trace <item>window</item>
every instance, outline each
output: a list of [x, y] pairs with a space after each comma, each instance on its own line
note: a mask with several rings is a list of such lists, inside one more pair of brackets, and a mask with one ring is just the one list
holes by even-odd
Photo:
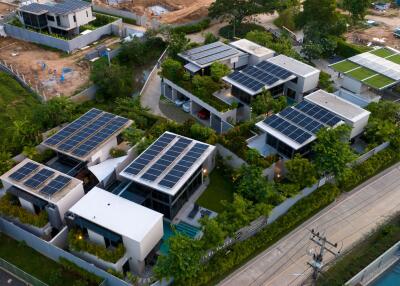
[[75, 23], [76, 21], [76, 16], [74, 14], [73, 19]]
[[58, 16], [56, 17], [57, 23], [58, 24], [56, 25], [61, 26], [61, 24], [60, 17]]
[[55, 20], [54, 16], [48, 15], [47, 16], [47, 20], [50, 21], [54, 22]]
[[86, 14], [88, 18], [89, 16], [88, 11], [86, 11]]
[[293, 79], [290, 81], [296, 84], [297, 84], [298, 80], [298, 78], [297, 77]]

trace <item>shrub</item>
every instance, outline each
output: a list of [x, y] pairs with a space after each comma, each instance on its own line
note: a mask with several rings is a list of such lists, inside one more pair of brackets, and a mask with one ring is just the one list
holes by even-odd
[[89, 241], [83, 238], [83, 234], [79, 230], [71, 229], [68, 234], [68, 242], [69, 246], [72, 250], [80, 252], [81, 251], [87, 252], [96, 256], [103, 260], [108, 261], [113, 263], [117, 262], [121, 258], [122, 258], [125, 253], [125, 249], [122, 243], [118, 245], [115, 249], [108, 249], [103, 246]]
[[363, 46], [358, 45], [346, 42], [346, 41], [342, 39], [338, 39], [337, 42], [337, 46], [335, 52], [338, 55], [345, 58], [351, 57], [358, 54], [369, 51], [371, 49], [370, 48]]
[[323, 71], [320, 72], [319, 81], [319, 85], [318, 83], [319, 88], [331, 93], [332, 93], [336, 90], [335, 89], [333, 85], [334, 82], [333, 81], [331, 78], [330, 74], [327, 73]]
[[126, 151], [125, 151], [121, 149], [116, 148], [112, 148], [109, 153], [112, 158], [116, 158], [124, 156], [127, 154]]
[[95, 28], [101, 27], [113, 22], [117, 20], [118, 18], [113, 16], [105, 15], [106, 14], [95, 13], [95, 15], [96, 19], [90, 22], [89, 25], [93, 26]]
[[60, 256], [59, 261], [59, 262], [65, 270], [76, 273], [80, 276], [89, 281], [95, 284], [100, 284], [103, 280], [102, 278], [80, 267], [74, 263]]
[[291, 7], [279, 12], [279, 16], [275, 21], [274, 19], [274, 24], [279, 27], [282, 28], [283, 26], [287, 28], [292, 31], [295, 31], [296, 29], [296, 25], [295, 20], [299, 11], [295, 7]]
[[173, 28], [172, 28], [171, 32], [176, 33], [180, 33], [189, 34], [199, 32], [209, 27], [211, 22], [210, 19], [207, 18], [203, 20], [194, 24], [190, 24]]
[[[261, 31], [265, 31], [265, 28], [259, 25], [252, 23], [242, 23], [241, 25], [235, 28], [235, 37], [242, 38], [244, 38], [248, 32], [254, 31], [256, 30]], [[219, 30], [219, 35], [227, 39], [233, 39], [234, 35], [233, 34], [233, 27], [232, 25], [228, 25], [223, 27]]]
[[48, 222], [48, 215], [46, 211], [42, 211], [37, 214], [32, 213], [28, 211], [21, 207], [16, 199], [10, 194], [6, 193], [3, 197], [0, 198], [0, 214], [5, 215], [3, 216], [17, 218], [21, 223], [28, 224], [35, 226], [40, 228], [45, 226]]

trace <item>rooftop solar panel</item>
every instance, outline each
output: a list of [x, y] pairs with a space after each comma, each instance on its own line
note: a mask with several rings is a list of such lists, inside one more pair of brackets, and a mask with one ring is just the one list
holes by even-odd
[[272, 115], [264, 120], [264, 123], [271, 127], [272, 128], [278, 131], [287, 137], [300, 144], [302, 144], [306, 141], [312, 137], [313, 136], [309, 133], [297, 127], [288, 121], [276, 115]]
[[180, 160], [164, 177], [158, 184], [162, 186], [168, 188], [172, 188], [183, 176], [186, 172], [194, 163], [205, 151], [208, 147], [206, 144], [196, 143]]
[[286, 79], [292, 75], [294, 75], [292, 73], [274, 64], [264, 61], [262, 61], [256, 65], [256, 67], [279, 78], [282, 79]]
[[264, 84], [238, 71], [236, 71], [231, 74], [227, 77], [237, 82], [243, 86], [249, 89], [254, 92], [257, 92], [264, 87]]
[[324, 125], [310, 117], [293, 108], [289, 107], [280, 112], [279, 115], [289, 120], [300, 127], [315, 134], [318, 130], [324, 127]]
[[181, 54], [187, 55], [191, 55], [208, 50], [212, 49], [216, 47], [218, 47], [224, 45], [220, 42], [219, 41], [212, 43], [195, 48], [192, 49], [184, 52]]
[[242, 70], [242, 74], [243, 73], [252, 77], [253, 77], [264, 84], [265, 85], [269, 85], [267, 86], [274, 84], [274, 83], [279, 81], [280, 79], [255, 67], [254, 66], [250, 66]]
[[335, 125], [341, 121], [341, 119], [333, 113], [315, 104], [306, 101], [302, 101], [302, 102], [296, 105], [295, 108], [299, 110], [325, 124], [326, 124], [331, 127], [335, 126]]
[[51, 170], [44, 168], [43, 168], [33, 176], [26, 181], [25, 180], [24, 185], [33, 189], [35, 189], [37, 188], [48, 180], [55, 172]]
[[39, 168], [39, 165], [31, 162], [27, 162], [26, 164], [11, 174], [9, 177], [13, 179], [13, 180], [20, 181], [25, 178]]
[[54, 135], [44, 141], [45, 144], [52, 146], [54, 146], [58, 144], [71, 135], [76, 131], [81, 128], [102, 113], [103, 112], [97, 109], [92, 109], [79, 118], [71, 123], [66, 127]]
[[136, 175], [140, 173], [148, 164], [151, 161], [158, 155], [159, 155], [164, 148], [174, 139], [176, 138], [176, 136], [168, 133], [165, 133], [157, 140], [146, 150], [136, 159], [135, 159], [129, 167], [124, 170], [124, 172], [129, 174]]
[[62, 175], [58, 175], [56, 178], [51, 181], [45, 186], [40, 190], [40, 192], [45, 194], [51, 196], [56, 193], [60, 191], [66, 187], [71, 181], [71, 178]]

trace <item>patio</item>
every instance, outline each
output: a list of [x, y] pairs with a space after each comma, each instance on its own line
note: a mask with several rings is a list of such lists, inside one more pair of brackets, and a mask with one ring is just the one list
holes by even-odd
[[267, 144], [266, 143], [266, 135], [265, 133], [263, 134], [254, 136], [247, 140], [247, 146], [252, 149], [256, 149], [263, 157], [265, 157], [277, 154], [277, 151], [272, 147]]

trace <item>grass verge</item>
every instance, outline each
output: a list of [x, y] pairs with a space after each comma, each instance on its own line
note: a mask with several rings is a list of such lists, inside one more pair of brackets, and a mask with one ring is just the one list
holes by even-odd
[[331, 67], [332, 68], [338, 72], [347, 72], [360, 66], [347, 60], [332, 64]]

